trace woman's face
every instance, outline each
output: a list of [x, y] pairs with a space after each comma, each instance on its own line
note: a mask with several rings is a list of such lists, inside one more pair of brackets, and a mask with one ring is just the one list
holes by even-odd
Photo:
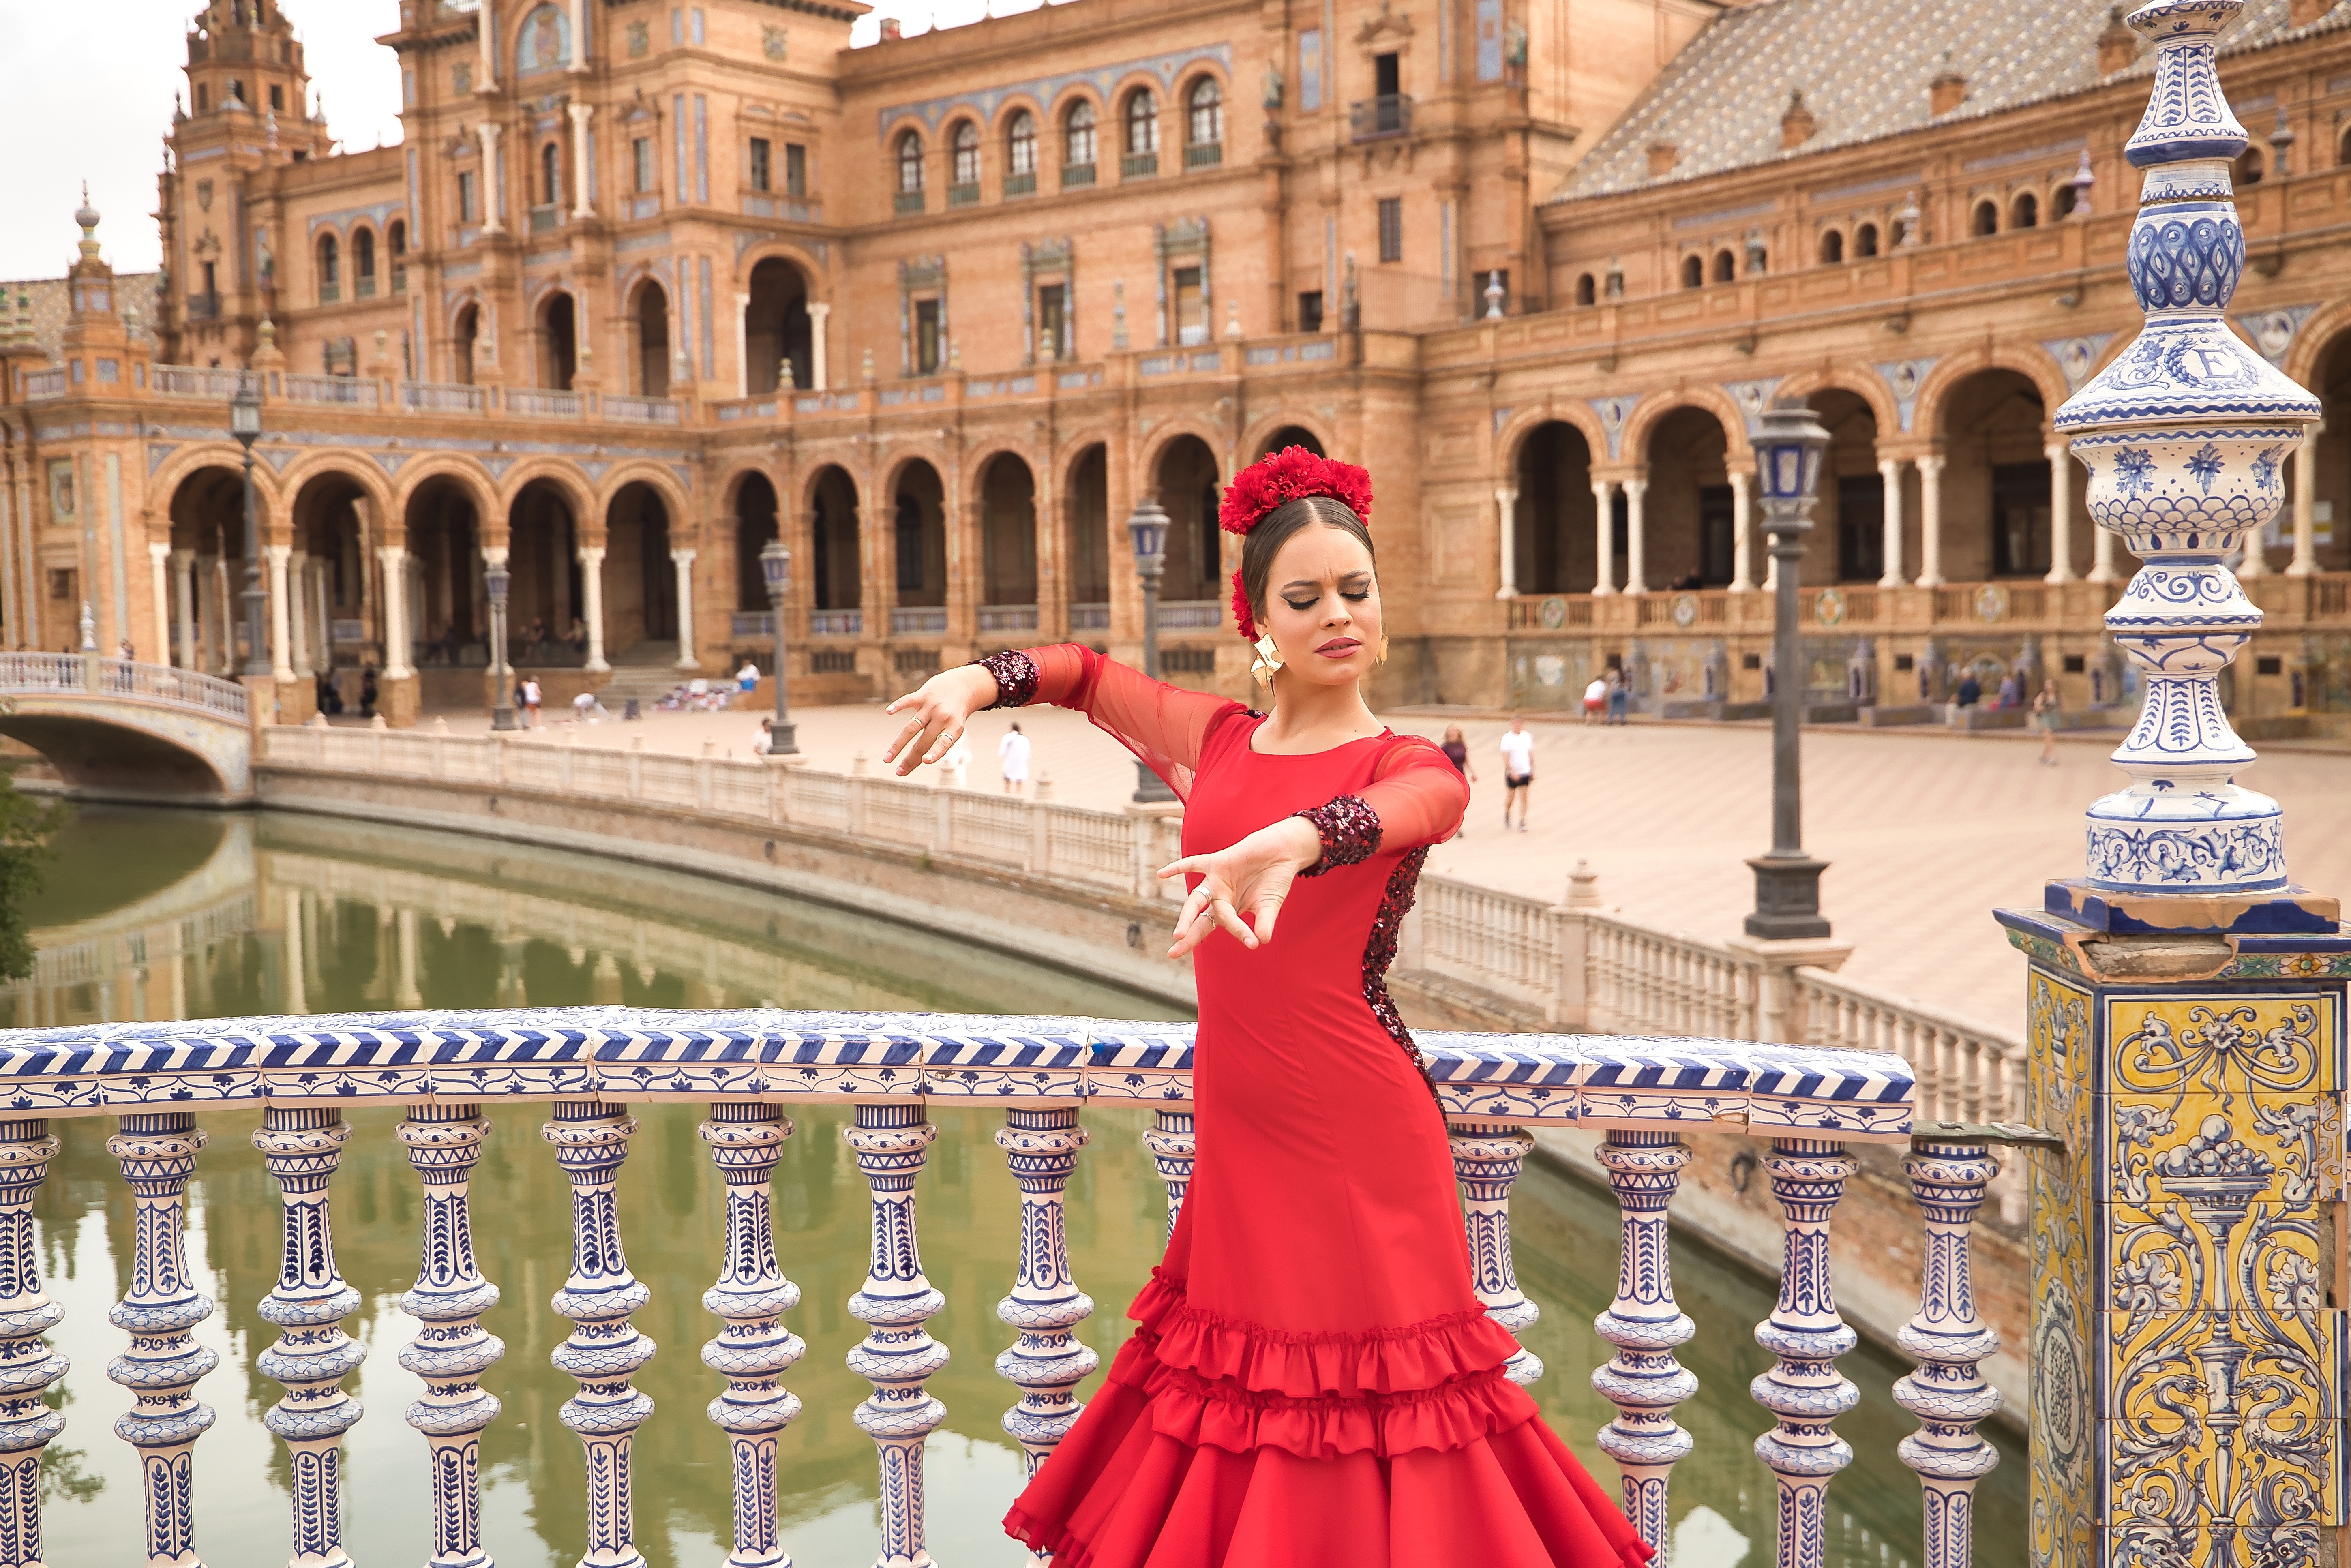
[[1382, 639], [1380, 602], [1372, 555], [1357, 538], [1343, 528], [1313, 524], [1299, 531], [1281, 546], [1272, 561], [1261, 625], [1273, 638], [1281, 659], [1283, 677], [1326, 686], [1360, 681], [1372, 667]]

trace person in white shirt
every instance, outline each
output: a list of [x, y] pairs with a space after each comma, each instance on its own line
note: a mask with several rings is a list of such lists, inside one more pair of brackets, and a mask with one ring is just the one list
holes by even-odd
[[968, 785], [968, 768], [973, 757], [966, 733], [958, 732], [954, 744], [940, 761], [939, 766], [952, 779], [952, 787], [958, 789], [967, 789]]
[[1028, 778], [1030, 743], [1017, 723], [1013, 723], [999, 743], [998, 750], [1000, 768], [1007, 794], [1019, 795]]
[[739, 692], [746, 694], [756, 692], [759, 678], [759, 672], [755, 663], [747, 657], [746, 663], [737, 673], [737, 677]]
[[1584, 722], [1587, 727], [1596, 723], [1604, 723], [1609, 692], [1608, 683], [1604, 677], [1595, 677], [1585, 688], [1583, 700]]
[[1500, 737], [1499, 748], [1504, 759], [1505, 807], [1504, 812], [1505, 831], [1510, 826], [1510, 807], [1513, 800], [1519, 805], [1519, 831], [1527, 831], [1526, 819], [1532, 776], [1531, 756], [1533, 738], [1526, 729], [1523, 716], [1514, 716], [1510, 728]]

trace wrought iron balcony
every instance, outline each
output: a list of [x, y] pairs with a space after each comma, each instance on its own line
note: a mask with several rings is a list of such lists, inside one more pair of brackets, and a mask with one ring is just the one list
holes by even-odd
[[1350, 106], [1351, 140], [1359, 142], [1387, 137], [1410, 134], [1413, 100], [1409, 95], [1388, 94], [1355, 102]]

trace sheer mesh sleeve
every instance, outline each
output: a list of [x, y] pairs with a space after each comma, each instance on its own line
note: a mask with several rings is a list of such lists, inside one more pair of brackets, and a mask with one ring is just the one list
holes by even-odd
[[1234, 700], [1165, 685], [1081, 645], [1064, 644], [1025, 651], [1038, 674], [1032, 699], [1078, 710], [1164, 778], [1179, 797], [1186, 800], [1207, 737], [1217, 721], [1246, 710]]
[[1468, 783], [1435, 744], [1418, 737], [1403, 736], [1384, 753], [1374, 771], [1374, 780], [1360, 791], [1360, 798], [1377, 813], [1383, 851], [1398, 851], [1439, 842], [1454, 834], [1462, 822], [1469, 799]]

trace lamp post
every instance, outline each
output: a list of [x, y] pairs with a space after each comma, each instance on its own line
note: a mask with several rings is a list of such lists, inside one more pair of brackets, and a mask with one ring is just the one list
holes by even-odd
[[250, 373], [242, 376], [230, 405], [232, 434], [243, 448], [244, 562], [245, 585], [241, 593], [248, 645], [247, 655], [241, 673], [246, 676], [269, 676], [272, 669], [265, 632], [266, 595], [262, 582], [254, 469], [254, 445], [261, 433], [261, 398]]
[[507, 600], [511, 579], [503, 550], [496, 556], [485, 559], [485, 581], [489, 611], [489, 653], [493, 681], [492, 730], [511, 731], [517, 727], [511, 698], [511, 672], [507, 663]]
[[769, 541], [760, 551], [759, 563], [771, 606], [775, 709], [768, 755], [773, 756], [798, 756], [794, 727], [788, 716], [784, 617], [791, 554], [779, 538]]
[[1748, 936], [1764, 939], [1825, 938], [1832, 927], [1819, 914], [1818, 880], [1826, 864], [1806, 856], [1801, 845], [1800, 733], [1805, 682], [1803, 652], [1797, 630], [1797, 590], [1803, 536], [1811, 530], [1821, 461], [1830, 438], [1807, 407], [1800, 406], [1763, 412], [1757, 456], [1770, 556], [1777, 570], [1774, 605], [1772, 847], [1768, 854], [1749, 861], [1756, 878], [1756, 907], [1743, 924]]
[[[1158, 643], [1158, 595], [1165, 562], [1164, 550], [1170, 517], [1155, 498], [1147, 496], [1135, 506], [1127, 521], [1144, 598], [1144, 674], [1155, 681], [1161, 674]], [[1132, 798], [1136, 803], [1162, 803], [1176, 800], [1171, 789], [1148, 765], [1137, 760], [1138, 785]]]

